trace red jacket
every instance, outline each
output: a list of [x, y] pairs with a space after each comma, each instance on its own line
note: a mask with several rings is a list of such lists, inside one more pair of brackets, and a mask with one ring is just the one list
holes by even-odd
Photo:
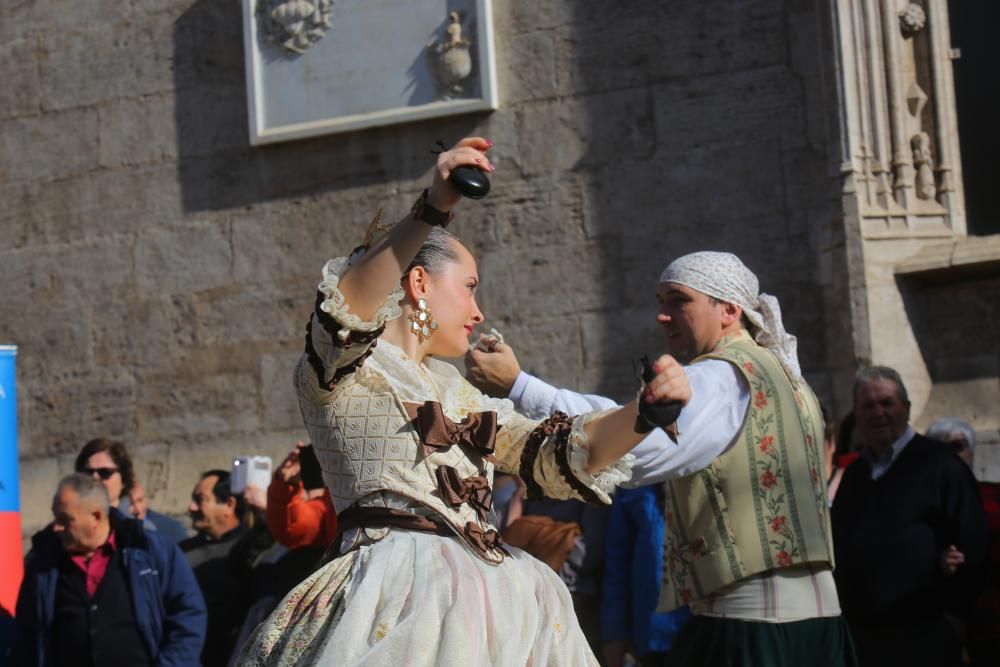
[[311, 546], [328, 546], [333, 540], [337, 531], [337, 523], [336, 514], [328, 491], [324, 488], [322, 496], [306, 500], [301, 482], [290, 484], [274, 478], [267, 489], [267, 525], [274, 538], [281, 544], [290, 549]]

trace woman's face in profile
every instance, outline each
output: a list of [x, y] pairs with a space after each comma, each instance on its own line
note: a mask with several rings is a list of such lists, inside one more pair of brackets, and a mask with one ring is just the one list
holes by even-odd
[[431, 334], [426, 354], [444, 357], [459, 357], [465, 355], [474, 327], [483, 321], [484, 317], [476, 302], [476, 292], [479, 280], [475, 259], [467, 249], [457, 242], [453, 242], [458, 257], [432, 276], [426, 299], [433, 318], [439, 327]]

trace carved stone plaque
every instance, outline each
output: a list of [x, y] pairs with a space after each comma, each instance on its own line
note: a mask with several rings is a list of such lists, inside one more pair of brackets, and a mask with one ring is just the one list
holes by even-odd
[[244, 40], [246, 62], [250, 143], [256, 145], [422, 119], [498, 108], [490, 0], [243, 0]]

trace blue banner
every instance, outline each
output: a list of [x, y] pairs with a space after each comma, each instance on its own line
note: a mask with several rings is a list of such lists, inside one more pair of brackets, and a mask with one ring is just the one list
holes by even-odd
[[15, 367], [17, 347], [9, 345], [0, 345], [0, 512], [19, 512], [20, 506], [18, 472], [17, 407], [16, 400]]

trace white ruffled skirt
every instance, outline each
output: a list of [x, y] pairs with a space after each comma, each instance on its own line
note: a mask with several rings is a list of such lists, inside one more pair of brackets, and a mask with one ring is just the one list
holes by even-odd
[[533, 667], [598, 665], [579, 627], [568, 590], [552, 569], [524, 552], [508, 546], [512, 556], [496, 567], [477, 559], [455, 538], [394, 529], [385, 538], [332, 561], [292, 590], [244, 646], [237, 665], [386, 665], [392, 667], [446, 665]]

